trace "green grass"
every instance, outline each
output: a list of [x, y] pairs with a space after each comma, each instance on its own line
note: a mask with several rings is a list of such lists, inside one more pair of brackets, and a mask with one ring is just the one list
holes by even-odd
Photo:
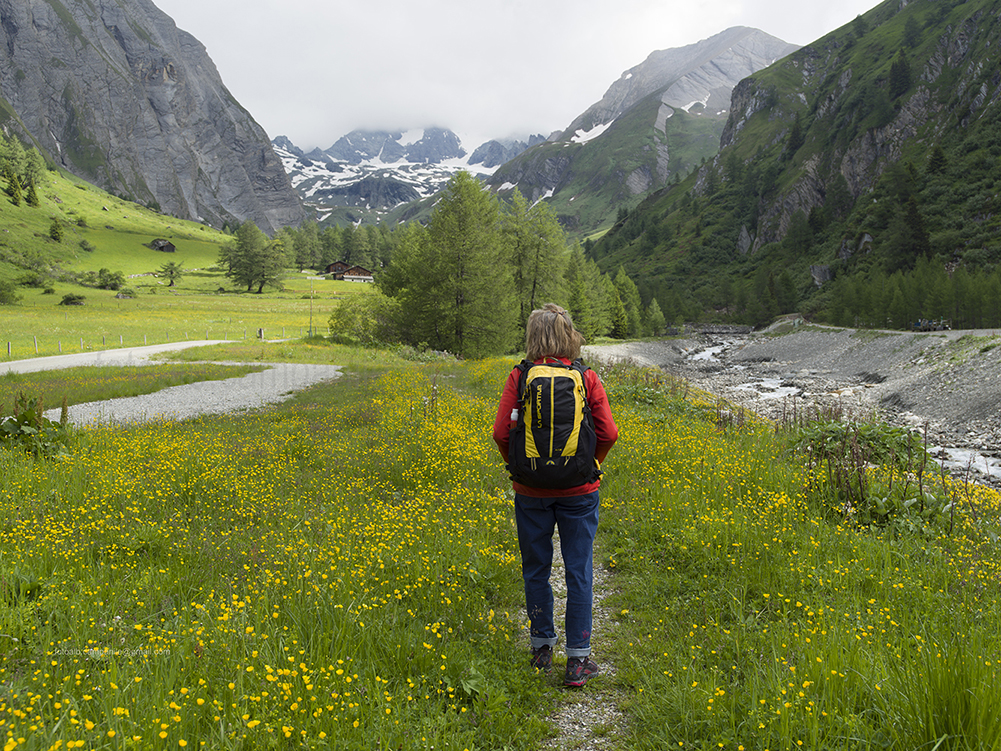
[[[296, 337], [309, 333], [311, 314], [313, 330], [325, 331], [331, 303], [343, 295], [368, 293], [366, 285], [315, 278], [315, 274], [289, 271], [282, 291], [255, 295], [236, 290], [217, 265], [220, 248], [232, 238], [207, 226], [159, 214], [108, 194], [76, 179], [50, 171], [40, 191], [41, 207], [13, 206], [5, 196], [0, 202], [0, 278], [20, 282], [32, 268], [41, 276], [41, 287], [19, 287], [20, 302], [0, 307], [0, 359], [13, 359], [124, 346], [160, 343], [187, 338], [254, 339], [261, 328], [267, 338]], [[83, 287], [75, 282], [78, 275], [104, 268], [126, 275], [126, 287], [135, 293], [134, 299], [116, 299], [116, 292]], [[173, 289], [155, 275], [168, 261], [182, 264], [184, 277]], [[178, 249], [175, 253], [155, 252], [145, 245], [157, 238], [169, 239]], [[56, 243], [48, 235], [53, 216], [63, 224], [64, 240]], [[64, 294], [83, 294], [84, 306], [59, 306]]]
[[65, 399], [68, 405], [148, 394], [173, 386], [203, 381], [236, 378], [251, 372], [258, 372], [263, 368], [255, 366], [230, 366], [205, 363], [192, 365], [180, 364], [123, 368], [119, 367], [85, 367], [21, 374], [7, 372], [0, 377], [3, 393], [10, 401], [0, 398], [0, 418], [12, 412], [14, 394], [23, 393], [41, 398], [47, 408], [56, 408]]
[[[0, 450], [0, 580], [6, 604], [0, 611], [0, 715], [5, 733], [26, 749], [49, 748], [58, 740], [89, 748], [182, 747], [203, 741], [212, 748], [538, 748], [552, 731], [546, 719], [553, 705], [568, 698], [556, 679], [542, 679], [529, 671], [519, 562], [509, 483], [489, 434], [498, 394], [514, 360], [414, 364], [392, 352], [333, 347], [312, 340], [269, 345], [226, 345], [227, 357], [340, 362], [349, 374], [258, 413], [125, 428], [95, 427], [78, 433], [67, 458], [38, 461], [21, 452]], [[956, 513], [951, 533], [939, 518], [914, 526], [861, 526], [839, 506], [836, 490], [791, 452], [786, 434], [758, 421], [722, 423], [714, 400], [656, 373], [620, 367], [602, 373], [622, 436], [605, 464], [597, 563], [612, 573], [608, 599], [617, 627], [594, 635], [596, 658], [618, 666], [585, 689], [620, 704], [626, 721], [593, 731], [616, 748], [845, 749], [993, 748], [1001, 742], [994, 696], [997, 681], [1000, 553], [992, 536], [1001, 506], [997, 494], [950, 486]]]
[[[56, 294], [44, 294], [43, 290], [27, 289], [21, 290], [22, 300], [16, 305], [0, 307], [0, 360], [5, 360], [194, 339], [254, 340], [259, 329], [264, 329], [265, 338], [299, 337], [308, 334], [311, 317], [314, 331], [326, 332], [330, 308], [335, 300], [347, 294], [366, 294], [372, 289], [367, 285], [325, 280], [310, 280], [306, 274], [290, 274], [283, 291], [263, 294], [215, 293], [215, 288], [227, 282], [220, 273], [207, 276], [188, 275], [174, 288], [159, 285], [155, 279], [129, 280], [139, 295], [133, 299], [116, 299], [115, 292], [57, 284]], [[62, 295], [72, 290], [84, 295], [86, 300], [83, 306], [59, 306]], [[6, 342], [11, 342], [11, 355], [7, 357]]]

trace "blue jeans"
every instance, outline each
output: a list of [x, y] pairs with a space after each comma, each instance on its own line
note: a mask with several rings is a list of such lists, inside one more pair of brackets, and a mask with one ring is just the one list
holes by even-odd
[[587, 495], [541, 498], [515, 494], [515, 509], [522, 565], [527, 611], [531, 626], [531, 647], [536, 649], [546, 645], [553, 647], [557, 642], [553, 613], [553, 596], [550, 579], [552, 565], [554, 528], [558, 527], [565, 570], [567, 593], [565, 624], [566, 651], [567, 657], [583, 657], [591, 654], [590, 641], [592, 625], [593, 585], [593, 545], [599, 518], [599, 495], [596, 491]]

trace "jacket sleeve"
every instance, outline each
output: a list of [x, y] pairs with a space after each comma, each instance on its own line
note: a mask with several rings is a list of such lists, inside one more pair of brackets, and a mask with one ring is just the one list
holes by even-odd
[[511, 411], [516, 407], [518, 399], [517, 389], [520, 372], [516, 367], [508, 377], [503, 389], [493, 427], [493, 437], [506, 464], [508, 460], [509, 433], [513, 424], [510, 419]]
[[589, 370], [587, 374], [588, 401], [594, 422], [597, 442], [596, 447], [596, 459], [602, 463], [618, 437], [618, 429], [611, 413], [606, 392], [600, 379], [595, 371]]

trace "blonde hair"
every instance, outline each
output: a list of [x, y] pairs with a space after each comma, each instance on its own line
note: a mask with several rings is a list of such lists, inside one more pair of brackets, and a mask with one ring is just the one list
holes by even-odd
[[572, 360], [579, 358], [581, 346], [587, 341], [574, 327], [571, 318], [565, 309], [553, 303], [546, 303], [541, 309], [533, 310], [528, 319], [526, 326], [526, 358], [531, 362], [548, 356], [563, 357]]

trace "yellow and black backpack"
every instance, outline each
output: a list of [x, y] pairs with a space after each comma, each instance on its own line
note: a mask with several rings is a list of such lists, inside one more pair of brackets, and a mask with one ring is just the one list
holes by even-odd
[[601, 472], [595, 457], [596, 436], [591, 412], [589, 408], [584, 374], [588, 368], [578, 359], [568, 366], [557, 360], [536, 364], [525, 360], [517, 366], [520, 371], [518, 391], [519, 397], [516, 422], [510, 433], [508, 469], [512, 480], [528, 487], [547, 489], [563, 489], [591, 483], [600, 478]]

